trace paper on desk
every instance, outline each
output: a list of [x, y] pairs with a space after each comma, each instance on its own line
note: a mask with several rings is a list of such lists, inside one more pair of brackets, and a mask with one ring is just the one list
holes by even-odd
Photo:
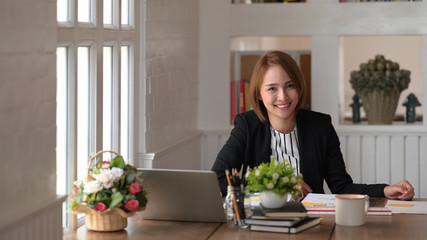
[[249, 197], [245, 197], [245, 207], [250, 207], [251, 209], [255, 209], [254, 208], [259, 206], [260, 200], [259, 193], [251, 193]]
[[[303, 205], [307, 206], [316, 206], [331, 207], [335, 208], [335, 195], [333, 194], [319, 194], [309, 193], [302, 201]], [[258, 193], [254, 193], [250, 195], [250, 204], [252, 208], [254, 208], [260, 205], [260, 194]]]
[[399, 213], [404, 214], [427, 214], [427, 202], [425, 201], [406, 201], [392, 200], [388, 200], [386, 206], [387, 207], [391, 210], [393, 214]]
[[334, 208], [335, 206], [335, 194], [323, 194], [309, 193], [302, 201], [303, 205], [308, 206], [319, 206], [330, 207]]
[[[302, 203], [308, 211], [309, 214], [335, 214], [335, 208], [336, 194], [321, 194], [309, 193], [302, 201]], [[393, 213], [386, 207], [368, 207], [368, 215], [390, 215]]]

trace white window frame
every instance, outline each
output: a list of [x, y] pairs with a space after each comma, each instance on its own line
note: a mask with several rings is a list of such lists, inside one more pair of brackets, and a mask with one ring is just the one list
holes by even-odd
[[104, 27], [108, 29], [119, 29], [119, 15], [120, 7], [119, 0], [111, 0], [112, 2], [112, 24], [104, 24]]
[[[134, 151], [134, 144], [135, 146], [134, 135], [135, 131], [133, 131], [134, 122], [135, 116], [133, 111], [135, 102], [133, 99], [135, 99], [135, 91], [134, 93], [135, 85], [135, 77], [137, 70], [135, 67], [136, 57], [137, 55], [135, 46], [135, 42], [124, 41], [120, 47], [119, 52], [121, 52], [121, 47], [126, 46], [129, 48], [128, 63], [129, 64], [128, 69], [129, 74], [128, 79], [128, 107], [127, 105], [128, 111], [128, 115], [130, 116], [127, 120], [128, 132], [126, 141], [128, 145], [127, 144], [127, 149], [123, 149], [123, 146], [120, 146], [121, 152], [124, 152], [123, 156], [126, 158], [133, 159], [133, 155], [127, 156], [124, 154], [132, 154]], [[122, 83], [122, 78], [119, 83], [121, 91], [123, 86]], [[124, 135], [120, 134], [118, 138], [122, 139]], [[123, 117], [120, 122], [124, 121]], [[120, 79], [122, 76], [120, 74]]]
[[[119, 128], [120, 124], [119, 119], [120, 118], [119, 103], [120, 102], [119, 95], [120, 88], [119, 87], [119, 70], [118, 66], [120, 63], [118, 50], [119, 46], [114, 42], [105, 42], [103, 47], [112, 47], [112, 71], [111, 88], [112, 106], [110, 106], [111, 115], [112, 115], [110, 130], [112, 134], [110, 135], [111, 141], [109, 144], [113, 147], [111, 148], [119, 150], [119, 141], [120, 143], [119, 134]], [[103, 83], [103, 89], [105, 86], [105, 80]], [[105, 146], [103, 142], [103, 149]], [[104, 124], [103, 126], [107, 127]]]
[[[89, 152], [92, 154], [100, 150], [113, 150], [127, 157], [126, 161], [134, 165], [134, 149], [135, 139], [133, 131], [134, 125], [134, 107], [135, 95], [134, 91], [135, 81], [138, 77], [139, 71], [134, 66], [138, 66], [140, 37], [139, 27], [134, 24], [139, 23], [140, 1], [129, 0], [129, 5], [133, 10], [129, 15], [131, 20], [129, 25], [121, 25], [121, 6], [122, 0], [113, 0], [113, 6], [117, 9], [113, 10], [113, 25], [103, 25], [103, 0], [91, 0], [92, 6], [91, 23], [81, 23], [77, 22], [78, 0], [68, 0], [69, 20], [64, 22], [58, 22], [58, 47], [67, 47], [67, 96], [66, 111], [67, 115], [66, 138], [66, 157], [65, 161], [67, 166], [66, 187], [67, 193], [72, 191], [73, 183], [77, 178], [77, 130], [77, 91], [78, 77], [77, 68], [78, 46], [90, 46], [91, 66], [90, 78], [92, 88], [89, 89], [91, 98], [90, 110], [91, 116], [89, 139]], [[114, 129], [112, 133], [112, 149], [103, 149], [103, 66], [103, 46], [113, 46], [113, 68], [112, 72], [113, 80], [113, 114], [112, 124]], [[128, 125], [127, 141], [128, 145], [127, 150], [121, 148], [120, 141], [123, 135], [120, 131], [120, 122], [125, 120], [120, 114], [121, 82], [121, 46], [129, 46], [130, 51], [129, 59], [131, 59], [129, 69], [129, 88], [128, 95], [129, 103], [127, 121]], [[74, 214], [64, 214], [68, 223], [67, 228], [76, 229], [81, 223]]]

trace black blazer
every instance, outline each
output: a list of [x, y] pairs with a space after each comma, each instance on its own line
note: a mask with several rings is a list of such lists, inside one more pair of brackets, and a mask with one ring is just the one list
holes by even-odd
[[[312, 189], [314, 193], [324, 193], [323, 182], [325, 179], [329, 188], [333, 194], [344, 193], [353, 193], [366, 194], [372, 197], [384, 197], [384, 188], [388, 185], [384, 184], [357, 184], [353, 183], [352, 179], [346, 171], [345, 166], [340, 148], [340, 143], [336, 132], [331, 122], [331, 116], [316, 112], [304, 110], [299, 110], [296, 121], [299, 145], [300, 163], [300, 169], [304, 180]], [[243, 174], [245, 173], [247, 166], [253, 167], [258, 165], [262, 162], [269, 162], [271, 153], [271, 139], [270, 124], [261, 122], [253, 110], [237, 115], [229, 138], [219, 153], [212, 169], [217, 173], [222, 194], [226, 195], [227, 183], [225, 175], [225, 169], [230, 169], [235, 168], [239, 170], [243, 167]]]

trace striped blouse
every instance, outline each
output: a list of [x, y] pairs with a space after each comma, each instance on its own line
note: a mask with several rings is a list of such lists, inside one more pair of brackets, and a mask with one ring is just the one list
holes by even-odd
[[270, 127], [271, 133], [271, 146], [272, 154], [279, 162], [283, 162], [285, 158], [291, 165], [294, 169], [295, 175], [300, 175], [299, 150], [299, 145], [297, 137], [297, 128], [295, 127], [293, 131], [289, 133], [285, 134], [281, 133]]

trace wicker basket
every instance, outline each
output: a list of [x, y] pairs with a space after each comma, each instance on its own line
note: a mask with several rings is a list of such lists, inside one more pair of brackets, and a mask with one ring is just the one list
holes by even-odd
[[[127, 227], [127, 218], [133, 216], [136, 212], [125, 212], [122, 208], [116, 207], [102, 211], [97, 211], [84, 205], [80, 204], [72, 209], [70, 213], [79, 214], [86, 214], [85, 221], [86, 226], [89, 230], [100, 231], [117, 231], [122, 230]], [[87, 178], [89, 178], [89, 173], [91, 164], [94, 159], [104, 153], [108, 152], [120, 156], [119, 154], [113, 151], [107, 150], [99, 151], [99, 152], [92, 156], [88, 164], [87, 174]], [[144, 210], [146, 207], [139, 207], [138, 211]]]
[[84, 205], [79, 205], [74, 208], [71, 212], [75, 214], [86, 214], [85, 221], [86, 226], [89, 230], [100, 231], [117, 231], [122, 230], [127, 227], [127, 217], [134, 216], [135, 212], [128, 213], [121, 209], [117, 207], [103, 211], [97, 211]]

